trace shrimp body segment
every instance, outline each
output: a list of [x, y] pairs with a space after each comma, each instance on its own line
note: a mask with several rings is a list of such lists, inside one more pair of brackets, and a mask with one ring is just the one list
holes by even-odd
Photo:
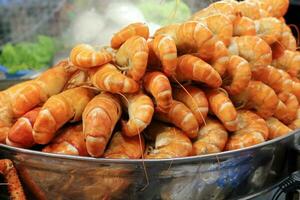
[[268, 128], [269, 128], [269, 138], [267, 139], [273, 139], [287, 134], [293, 130], [291, 129], [276, 118], [272, 117], [266, 120]]

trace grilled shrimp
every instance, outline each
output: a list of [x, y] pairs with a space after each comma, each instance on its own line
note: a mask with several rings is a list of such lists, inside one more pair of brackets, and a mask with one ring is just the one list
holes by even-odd
[[289, 124], [296, 119], [297, 114], [297, 110], [299, 106], [299, 103], [296, 96], [291, 93], [286, 92], [282, 92], [278, 94], [279, 102], [275, 111], [274, 116], [285, 124]]
[[272, 64], [274, 67], [282, 69], [289, 73], [292, 76], [296, 77], [300, 77], [300, 53], [295, 51], [286, 50], [285, 49], [283, 53], [280, 57], [273, 59]]
[[191, 155], [192, 151], [192, 143], [185, 133], [178, 129], [174, 127], [169, 127], [163, 124], [153, 122], [146, 130], [146, 136], [148, 136], [151, 140], [155, 142], [154, 148], [147, 152], [146, 150], [146, 153], [145, 158], [149, 159], [153, 159], [174, 158], [183, 157]]
[[36, 118], [36, 120], [33, 126], [33, 134], [34, 142], [38, 144], [45, 144], [49, 143], [56, 133], [59, 128], [69, 121], [75, 122], [81, 120], [81, 116], [84, 109], [87, 104], [92, 98], [94, 94], [92, 90], [85, 88], [79, 87], [77, 88], [70, 89], [53, 96], [48, 99], [42, 107]]
[[[112, 137], [111, 141], [104, 153], [104, 158], [112, 158], [133, 159], [138, 159], [143, 155], [145, 148], [144, 140], [141, 134], [140, 136], [129, 137], [123, 136], [125, 135], [120, 133], [122, 132], [116, 132]], [[141, 141], [140, 139], [139, 137], [141, 137]]]
[[270, 45], [271, 44], [279, 40], [282, 30], [282, 22], [277, 19], [277, 18], [272, 17], [268, 17], [266, 18], [262, 18], [255, 21], [256, 32], [257, 36], [258, 36]]
[[10, 129], [8, 133], [8, 135], [6, 139], [6, 144], [17, 147], [25, 148], [29, 148], [33, 146], [34, 145], [33, 132], [33, 126], [35, 122], [39, 112], [41, 109], [41, 107], [38, 107], [34, 109], [29, 111], [19, 118], [18, 119]]
[[189, 138], [193, 138], [197, 137], [197, 133], [199, 129], [199, 125], [197, 120], [196, 118], [190, 109], [184, 104], [178, 101], [174, 100], [173, 99], [172, 105], [167, 114], [159, 111], [155, 113], [155, 117], [160, 120], [166, 122], [171, 123], [185, 132]]
[[215, 70], [208, 64], [199, 58], [191, 55], [183, 55], [178, 58], [177, 68], [176, 70], [176, 74], [175, 76], [178, 81], [182, 81], [193, 80], [198, 82], [202, 82], [206, 84], [210, 87], [215, 88], [220, 87], [222, 83], [222, 80], [218, 72]]
[[85, 139], [87, 150], [90, 156], [95, 157], [99, 157], [103, 155], [106, 146], [111, 136], [113, 130], [115, 126], [121, 115], [122, 111], [119, 98], [108, 93], [101, 93], [93, 98], [87, 105], [82, 115], [83, 130], [84, 136], [85, 134]]
[[112, 56], [111, 53], [103, 49], [102, 49], [98, 51], [94, 49], [91, 45], [85, 44], [78, 44], [71, 50], [70, 57], [70, 61], [76, 66], [80, 68], [90, 68], [103, 65], [104, 64], [108, 63], [112, 60]]
[[211, 119], [207, 119], [206, 124], [206, 125], [202, 127], [199, 131], [198, 136], [196, 140], [193, 144], [193, 154], [196, 155], [215, 153], [223, 151], [224, 148], [226, 144], [228, 138], [228, 134], [226, 130], [222, 124], [219, 121]]
[[264, 120], [260, 117], [252, 112], [247, 110], [239, 110], [238, 113], [238, 130], [231, 134], [229, 138], [225, 148], [226, 150], [230, 150], [239, 149], [255, 145], [263, 142], [266, 141], [269, 135], [269, 131], [265, 120]]
[[146, 39], [148, 39], [149, 35], [149, 29], [147, 25], [143, 23], [132, 23], [122, 29], [116, 33], [114, 35], [111, 40], [111, 47], [115, 49], [119, 48], [123, 43], [131, 37], [134, 36], [140, 36]]
[[10, 128], [13, 124], [12, 122], [14, 118], [17, 118], [23, 115], [41, 103], [45, 102], [49, 97], [58, 93], [63, 90], [64, 86], [75, 71], [70, 64], [66, 61], [61, 61], [53, 67], [41, 74], [40, 76], [33, 80], [20, 83], [0, 92], [0, 142], [3, 142], [7, 136], [8, 132]]
[[235, 55], [231, 56], [226, 70], [227, 74], [226, 74], [224, 79], [223, 80], [223, 84], [224, 88], [228, 91], [228, 93], [232, 95], [236, 95], [242, 92], [248, 85], [251, 79], [252, 74], [251, 73], [251, 69], [249, 64], [246, 60], [239, 56]]
[[106, 64], [96, 69], [94, 69], [89, 71], [91, 79], [92, 84], [99, 89], [103, 91], [105, 91], [113, 93], [134, 93], [138, 91], [139, 89], [139, 85], [137, 82], [130, 78], [122, 74], [114, 65], [110, 64]]
[[266, 120], [268, 128], [269, 128], [269, 135], [268, 139], [273, 139], [287, 134], [293, 130], [289, 128], [289, 127], [285, 125], [280, 121], [276, 118], [272, 117]]
[[122, 121], [122, 133], [127, 136], [131, 137], [140, 134], [150, 123], [151, 122], [154, 111], [154, 106], [152, 101], [151, 98], [144, 94], [135, 94], [133, 95], [126, 95], [126, 100], [123, 101], [124, 103], [128, 109], [129, 119], [127, 122], [123, 120]]
[[204, 92], [200, 89], [196, 87], [192, 86], [185, 86], [185, 91], [181, 88], [175, 88], [173, 89], [173, 93], [174, 99], [183, 103], [190, 109], [196, 118], [198, 122], [199, 126], [201, 126], [205, 121], [208, 111], [208, 101]]
[[53, 139], [53, 141], [45, 147], [42, 151], [44, 152], [62, 154], [72, 155], [79, 156], [88, 156], [88, 154], [85, 143], [82, 123], [78, 123], [80, 124], [70, 125], [68, 126], [59, 131], [59, 133], [57, 137]]
[[211, 111], [216, 115], [228, 131], [233, 131], [237, 130], [237, 112], [235, 108], [230, 99], [226, 95], [223, 91], [216, 89], [217, 90], [213, 90], [206, 92], [206, 93]]
[[290, 124], [287, 126], [293, 130], [298, 129], [300, 128], [300, 107], [297, 107], [299, 108], [295, 111], [297, 112], [296, 119]]
[[172, 89], [168, 78], [163, 73], [159, 72], [148, 72], [144, 77], [144, 81], [143, 83], [145, 90], [153, 96], [155, 100], [156, 108], [162, 112], [168, 112], [172, 105], [172, 99], [173, 101], [172, 94]]
[[140, 80], [143, 76], [145, 72], [147, 67], [148, 53], [149, 52], [147, 43], [145, 39], [143, 37], [139, 36], [133, 36], [124, 42], [120, 48], [118, 50], [115, 57], [116, 57], [116, 62], [120, 69], [125, 71], [127, 75], [136, 81]]
[[271, 64], [272, 58], [272, 53], [271, 49], [267, 43], [263, 41], [260, 37], [256, 36], [243, 36], [239, 37], [233, 37], [230, 45], [228, 48], [229, 52], [233, 55], [238, 55], [248, 61], [250, 65], [252, 70], [254, 70], [258, 67], [263, 67], [267, 66]]
[[251, 81], [246, 89], [246, 90], [238, 95], [234, 96], [231, 98], [235, 104], [240, 105], [244, 105], [244, 108], [253, 109], [255, 110], [258, 115], [266, 119], [267, 118], [271, 117], [274, 113], [277, 107], [279, 100], [274, 90], [270, 87], [262, 82], [258, 81]]
[[163, 71], [167, 76], [171, 76], [175, 74], [177, 63], [177, 50], [175, 42], [172, 37], [162, 34], [161, 35], [157, 35], [154, 39], [151, 47], [156, 56], [158, 57], [162, 64]]

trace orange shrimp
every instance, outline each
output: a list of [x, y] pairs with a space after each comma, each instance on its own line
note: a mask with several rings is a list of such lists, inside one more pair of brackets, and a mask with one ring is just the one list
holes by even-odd
[[148, 39], [149, 35], [149, 29], [147, 25], [143, 23], [141, 23], [137, 22], [139, 23], [134, 23], [130, 24], [122, 29], [116, 33], [114, 35], [111, 40], [111, 47], [115, 49], [119, 48], [123, 43], [131, 37], [134, 36], [140, 36], [146, 39]]
[[229, 62], [227, 66], [227, 74], [226, 74], [224, 79], [223, 80], [223, 84], [224, 88], [228, 91], [228, 93], [232, 95], [236, 95], [242, 92], [248, 85], [251, 79], [252, 73], [251, 74], [251, 69], [249, 64], [246, 60], [239, 56], [233, 55], [232, 57], [231, 55]]
[[256, 20], [262, 18], [262, 17], [259, 5], [257, 5], [257, 3], [246, 0], [246, 1], [237, 2], [233, 0], [229, 1], [234, 5], [235, 5], [236, 11], [238, 13], [241, 15], [253, 19], [251, 20]]
[[84, 138], [82, 122], [78, 124], [69, 126], [64, 128], [60, 131], [59, 132], [58, 136], [52, 140], [50, 144], [43, 148], [43, 152], [71, 155], [80, 156], [88, 156]]
[[233, 36], [239, 36], [252, 35], [256, 35], [256, 31], [255, 22], [251, 19], [247, 17], [243, 16], [241, 17], [237, 17], [235, 21], [233, 23]]
[[168, 112], [172, 105], [173, 98], [172, 97], [172, 89], [169, 80], [163, 73], [159, 72], [149, 72], [144, 76], [144, 80], [143, 85], [146, 91], [151, 94], [154, 98], [155, 99], [156, 109], [160, 110], [162, 112]]
[[33, 146], [34, 145], [33, 132], [33, 126], [39, 113], [42, 107], [38, 107], [34, 109], [30, 111], [29, 111], [19, 118], [10, 129], [8, 133], [8, 135], [6, 139], [6, 144], [17, 147], [25, 148], [29, 148]]
[[[106, 158], [112, 158], [133, 159], [139, 159], [143, 155], [145, 148], [144, 140], [141, 134], [140, 136], [129, 137], [123, 136], [125, 135], [120, 133], [122, 132], [116, 132], [113, 136], [110, 143], [104, 153], [103, 157]], [[140, 139], [139, 137], [141, 137], [141, 141]]]
[[238, 113], [238, 130], [231, 134], [229, 138], [225, 148], [226, 150], [230, 150], [239, 149], [255, 145], [263, 142], [266, 141], [269, 135], [269, 131], [265, 120], [264, 120], [260, 117], [252, 112], [247, 110], [239, 110]]
[[215, 88], [220, 87], [222, 83], [222, 80], [218, 72], [215, 70], [208, 64], [199, 58], [191, 55], [183, 55], [178, 58], [177, 68], [176, 70], [176, 74], [175, 76], [178, 81], [183, 81], [192, 80], [202, 82], [206, 84], [210, 87]]
[[[93, 91], [87, 88], [80, 87], [67, 90], [51, 97], [47, 100], [38, 114], [35, 122], [33, 126], [33, 134], [34, 142], [38, 144], [46, 144], [50, 142], [55, 135], [57, 130], [70, 120], [73, 122], [81, 120], [81, 116], [84, 109], [87, 104], [92, 98], [94, 95]], [[76, 99], [76, 101], [73, 100]]]
[[141, 133], [150, 123], [151, 122], [154, 111], [154, 106], [152, 101], [151, 98], [144, 94], [135, 94], [133, 95], [126, 95], [126, 101], [123, 101], [124, 103], [128, 109], [129, 119], [128, 121], [122, 120], [122, 133], [127, 136], [130, 137], [135, 136]]
[[271, 44], [279, 40], [282, 30], [282, 22], [277, 19], [278, 18], [270, 17], [265, 17], [267, 18], [262, 18], [255, 21], [256, 32], [257, 36], [258, 36], [270, 45]]
[[199, 129], [199, 125], [196, 118], [190, 109], [182, 103], [178, 101], [174, 100], [173, 101], [172, 105], [168, 113], [164, 113], [159, 111], [155, 113], [155, 118], [168, 123], [171, 123], [185, 132], [189, 138], [193, 138], [197, 137], [197, 133]]
[[245, 108], [252, 109], [256, 110], [256, 113], [260, 116], [266, 119], [267, 118], [271, 117], [275, 112], [279, 101], [278, 97], [273, 89], [267, 85], [260, 81], [251, 81], [246, 89], [246, 90], [238, 95], [232, 97], [232, 100], [238, 105], [244, 105]]
[[124, 42], [120, 48], [118, 50], [115, 57], [116, 59], [116, 64], [119, 65], [119, 69], [126, 72], [126, 74], [134, 80], [136, 81], [140, 80], [143, 76], [145, 72], [147, 67], [148, 53], [149, 53], [148, 46], [146, 41], [143, 37], [139, 36], [133, 36]]
[[85, 44], [78, 44], [71, 50], [70, 55], [70, 61], [76, 66], [80, 68], [90, 68], [103, 65], [104, 64], [109, 63], [112, 59], [112, 54], [107, 51], [103, 49], [102, 49], [98, 51], [94, 49], [91, 45]]
[[106, 64], [96, 69], [92, 70], [89, 71], [92, 84], [97, 88], [103, 91], [105, 91], [113, 93], [134, 93], [138, 91], [139, 89], [139, 85], [137, 82], [130, 78], [122, 74], [114, 65], [110, 64]]
[[255, 68], [268, 66], [272, 61], [272, 52], [270, 46], [263, 40], [260, 37], [256, 36], [242, 36], [240, 37], [233, 37], [230, 45], [228, 48], [229, 52], [233, 55], [238, 55], [248, 61], [250, 65], [252, 70], [255, 70]]
[[299, 106], [299, 103], [296, 96], [291, 93], [286, 92], [282, 92], [278, 94], [279, 102], [276, 109], [274, 116], [285, 124], [289, 124], [296, 119], [297, 114], [297, 110]]
[[199, 126], [201, 126], [205, 121], [208, 111], [208, 101], [204, 92], [200, 89], [196, 87], [192, 86], [185, 86], [185, 91], [181, 88], [175, 88], [173, 89], [173, 93], [174, 99], [183, 103], [190, 109], [196, 118], [198, 122]]
[[297, 112], [296, 118], [293, 122], [288, 125], [288, 127], [292, 129], [293, 130], [299, 129], [300, 127], [300, 107], [297, 107], [299, 108], [295, 111]]
[[83, 131], [85, 138], [87, 150], [90, 156], [95, 157], [99, 157], [103, 155], [106, 146], [111, 136], [113, 130], [115, 126], [121, 115], [122, 111], [119, 99], [111, 94], [107, 93], [101, 93], [93, 98], [87, 105], [82, 115]]
[[287, 11], [289, 6], [289, 0], [251, 0], [250, 1], [258, 3], [259, 7], [264, 10], [270, 13], [271, 15], [272, 16], [278, 18], [283, 17]]
[[283, 23], [282, 24], [282, 30], [280, 38], [279, 37], [278, 41], [286, 50], [295, 51], [297, 50], [297, 42], [290, 28], [290, 27]]
[[172, 37], [162, 34], [156, 36], [153, 41], [152, 48], [156, 56], [158, 57], [162, 64], [163, 71], [167, 76], [171, 76], [175, 74], [177, 63], [177, 50], [175, 42]]
[[206, 92], [206, 93], [211, 111], [218, 117], [227, 130], [231, 131], [235, 131], [237, 128], [237, 112], [234, 106], [231, 101], [223, 91], [216, 89]]
[[71, 66], [70, 66], [69, 62], [64, 60], [55, 65], [54, 67], [42, 73], [40, 76], [33, 80], [20, 83], [0, 92], [0, 142], [4, 142], [10, 128], [13, 124], [12, 122], [14, 118], [18, 118], [35, 107], [39, 104], [45, 102], [49, 97], [58, 93], [62, 91], [65, 85], [69, 79], [76, 70]]
[[270, 140], [287, 134], [293, 130], [289, 128], [289, 127], [285, 125], [280, 121], [276, 118], [272, 117], [266, 120], [268, 128], [269, 128], [269, 138]]
[[289, 73], [291, 76], [300, 77], [300, 53], [295, 51], [286, 50], [285, 49], [283, 53], [280, 57], [273, 59], [272, 64], [274, 67], [282, 69]]
[[196, 140], [193, 144], [193, 154], [196, 155], [201, 155], [206, 154], [215, 153], [223, 151], [227, 142], [228, 136], [228, 134], [226, 130], [222, 124], [216, 120], [211, 119], [207, 119], [206, 124], [206, 125], [202, 127], [199, 131], [198, 136]]
[[169, 127], [163, 124], [159, 123], [151, 123], [151, 125], [146, 130], [146, 134], [151, 140], [155, 142], [154, 148], [147, 152], [146, 150], [146, 153], [145, 158], [148, 159], [153, 159], [174, 158], [183, 157], [191, 155], [192, 151], [192, 144], [191, 140], [187, 137], [185, 133], [178, 129], [174, 127]]

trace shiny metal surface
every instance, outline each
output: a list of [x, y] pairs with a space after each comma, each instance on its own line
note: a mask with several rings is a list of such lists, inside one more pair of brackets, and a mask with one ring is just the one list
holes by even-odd
[[[286, 136], [258, 145], [240, 150], [219, 153], [209, 155], [175, 159], [151, 160], [138, 160], [108, 159], [101, 159], [52, 154], [0, 145], [0, 154], [4, 157], [12, 159], [15, 164], [27, 190], [31, 191], [37, 199], [70, 199], [74, 200], [89, 199], [183, 199], [235, 199], [254, 194], [273, 185], [289, 174], [288, 169], [287, 154], [293, 146], [295, 136], [300, 134], [300, 131], [293, 132]], [[145, 174], [144, 165], [147, 172], [147, 179]]]

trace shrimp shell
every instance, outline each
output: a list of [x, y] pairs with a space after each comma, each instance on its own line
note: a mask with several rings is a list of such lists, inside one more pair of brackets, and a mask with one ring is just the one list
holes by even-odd
[[269, 135], [269, 131], [265, 120], [264, 120], [260, 117], [252, 112], [247, 110], [239, 110], [238, 113], [238, 130], [231, 134], [229, 138], [225, 148], [226, 150], [230, 150], [239, 149], [255, 145], [263, 142], [267, 139]]
[[279, 102], [275, 111], [274, 116], [285, 124], [289, 124], [296, 119], [297, 114], [297, 110], [299, 106], [299, 103], [296, 96], [291, 93], [286, 92], [282, 92], [278, 94]]
[[148, 46], [146, 41], [143, 37], [137, 36], [133, 36], [124, 42], [120, 48], [118, 50], [115, 57], [116, 57], [116, 64], [120, 66], [121, 69], [125, 69], [127, 75], [133, 79], [133, 80], [137, 81], [141, 79], [145, 73], [147, 67], [148, 53], [149, 53]]
[[279, 37], [278, 41], [286, 50], [295, 51], [297, 50], [297, 43], [295, 38], [290, 28], [290, 27], [283, 23], [282, 24], [282, 30], [280, 38]]
[[123, 159], [139, 159], [143, 155], [145, 148], [144, 140], [142, 135], [138, 136], [130, 137], [123, 136], [125, 135], [120, 132], [116, 132], [113, 136], [110, 143], [104, 153], [103, 157], [106, 158], [113, 158], [118, 159], [122, 158]]
[[237, 130], [237, 112], [234, 106], [231, 101], [226, 95], [223, 91], [216, 89], [206, 92], [206, 93], [211, 111], [215, 114], [225, 127], [228, 131], [233, 131]]
[[265, 17], [267, 18], [262, 18], [255, 21], [256, 32], [257, 36], [258, 36], [264, 40], [264, 41], [270, 45], [271, 44], [279, 40], [280, 37], [282, 32], [282, 22], [277, 19], [278, 18], [270, 17]]
[[285, 125], [280, 121], [276, 118], [272, 117], [266, 120], [268, 128], [269, 128], [269, 135], [268, 139], [270, 139], [270, 140], [287, 134], [293, 130], [289, 128], [289, 127]]
[[220, 152], [224, 149], [227, 142], [228, 137], [228, 133], [224, 127], [219, 121], [208, 118], [206, 121], [206, 125], [202, 127], [199, 131], [198, 136], [196, 140], [193, 144], [193, 154], [196, 155], [200, 155], [214, 153]]
[[280, 57], [273, 59], [272, 64], [274, 67], [285, 70], [287, 72], [292, 76], [295, 77], [299, 77], [300, 75], [300, 53], [296, 51], [284, 50], [283, 54]]
[[185, 86], [185, 91], [181, 88], [175, 88], [173, 89], [173, 93], [174, 99], [183, 103], [190, 109], [196, 118], [200, 127], [205, 121], [208, 111], [208, 101], [204, 92], [200, 89], [196, 87], [192, 86]]
[[233, 23], [233, 36], [239, 36], [252, 35], [256, 35], [256, 33], [255, 22], [251, 19], [247, 17], [243, 16], [241, 17], [237, 17], [235, 21]]
[[293, 130], [299, 129], [300, 127], [300, 107], [297, 107], [299, 108], [295, 111], [297, 112], [296, 119], [290, 124], [287, 126]]
[[147, 25], [143, 23], [141, 23], [137, 22], [139, 23], [134, 23], [130, 24], [122, 29], [116, 33], [114, 35], [111, 40], [111, 47], [115, 49], [119, 48], [123, 43], [131, 37], [134, 36], [140, 36], [146, 39], [148, 39], [149, 35], [149, 29]]

